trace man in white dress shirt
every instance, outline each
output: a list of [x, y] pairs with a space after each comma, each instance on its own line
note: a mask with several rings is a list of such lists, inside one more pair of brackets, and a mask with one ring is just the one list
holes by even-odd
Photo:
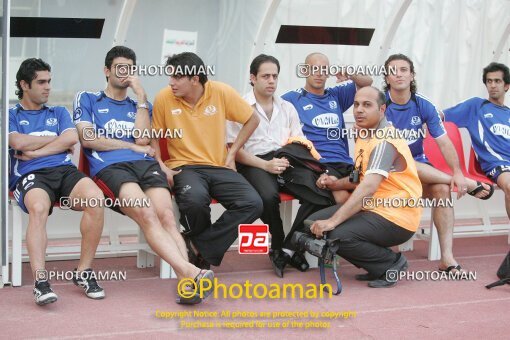
[[[274, 95], [277, 87], [280, 66], [278, 60], [272, 56], [261, 54], [254, 59], [250, 66], [250, 83], [254, 88], [243, 97], [254, 109], [259, 116], [260, 122], [257, 128], [245, 144], [243, 148], [238, 151], [236, 158], [238, 172], [242, 174], [253, 186], [261, 196], [264, 208], [261, 218], [263, 222], [269, 225], [271, 236], [271, 251], [269, 255], [277, 276], [282, 277], [285, 265], [291, 261], [291, 251], [286, 252], [282, 250], [285, 236], [279, 210], [280, 199], [279, 194], [279, 186], [277, 182], [277, 176], [290, 166], [287, 158], [274, 158], [274, 152], [286, 144], [289, 137], [304, 137], [297, 112], [292, 104]], [[228, 121], [227, 126], [227, 143], [233, 143], [242, 125]]]

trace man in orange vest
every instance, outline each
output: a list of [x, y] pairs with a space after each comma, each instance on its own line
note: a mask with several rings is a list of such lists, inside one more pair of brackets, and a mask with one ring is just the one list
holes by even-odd
[[354, 158], [355, 162], [353, 171], [359, 175], [360, 183], [349, 198], [344, 204], [330, 207], [311, 215], [308, 219], [315, 220], [310, 230], [318, 237], [322, 237], [326, 232], [332, 248], [339, 255], [358, 267], [365, 269], [369, 273], [355, 276], [359, 280], [367, 280], [370, 288], [392, 287], [396, 284], [399, 272], [407, 269], [407, 261], [403, 254], [393, 252], [389, 247], [401, 244], [410, 239], [418, 228], [422, 210], [417, 203], [422, 195], [422, 188], [417, 172], [415, 162], [406, 141], [398, 136], [395, 129], [387, 123], [384, 113], [386, 107], [384, 94], [375, 87], [365, 87], [357, 91], [354, 101], [354, 117], [358, 129], [367, 129], [366, 133], [360, 134], [356, 142]]

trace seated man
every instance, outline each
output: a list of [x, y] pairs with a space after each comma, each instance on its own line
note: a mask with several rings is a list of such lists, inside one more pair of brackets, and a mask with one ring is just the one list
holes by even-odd
[[372, 135], [367, 134], [367, 138], [358, 138], [355, 145], [355, 170], [359, 171], [361, 181], [347, 201], [341, 206], [333, 206], [312, 214], [308, 219], [315, 221], [310, 230], [318, 237], [322, 237], [326, 232], [333, 250], [339, 255], [356, 266], [364, 269], [369, 273], [356, 276], [360, 280], [371, 280], [367, 285], [374, 288], [395, 286], [396, 281], [386, 277], [386, 270], [402, 271], [407, 269], [407, 261], [403, 254], [395, 253], [389, 248], [405, 242], [413, 236], [419, 225], [422, 210], [410, 204], [397, 204], [393, 207], [391, 203], [396, 200], [400, 202], [419, 199], [422, 193], [421, 185], [413, 158], [405, 140], [397, 138], [394, 128], [388, 125], [384, 116], [385, 106], [385, 95], [375, 87], [364, 87], [356, 93], [353, 111], [357, 127], [372, 130], [381, 129], [385, 132]]
[[[64, 197], [69, 197], [71, 202], [78, 198], [84, 200], [101, 198], [102, 194], [98, 187], [71, 163], [71, 153], [79, 138], [67, 108], [59, 106], [52, 107], [46, 105], [51, 89], [51, 67], [41, 59], [31, 58], [23, 61], [16, 75], [17, 94], [20, 102], [9, 110], [10, 188], [21, 209], [29, 215], [26, 239], [31, 268], [35, 279], [34, 295], [36, 304], [43, 305], [57, 301], [57, 296], [50, 286], [45, 269], [45, 254], [47, 245], [46, 222], [52, 211], [54, 203]], [[96, 282], [91, 267], [102, 232], [104, 219], [104, 210], [100, 207], [70, 205], [73, 210], [83, 211], [80, 227], [82, 236], [80, 260], [73, 279], [74, 283], [84, 288], [86, 296], [93, 299], [101, 299], [105, 297], [104, 291]]]
[[[408, 134], [407, 139], [413, 157], [417, 163], [418, 174], [423, 187], [424, 197], [443, 200], [451, 199], [451, 191], [455, 185], [458, 189], [457, 200], [467, 193], [482, 199], [487, 199], [493, 190], [489, 184], [478, 183], [471, 179], [465, 178], [460, 167], [457, 153], [443, 126], [439, 112], [429, 100], [417, 92], [414, 64], [407, 56], [400, 54], [393, 54], [385, 62], [385, 68], [387, 72], [385, 79], [385, 87], [387, 104], [386, 115], [387, 120], [396, 128]], [[462, 269], [453, 256], [453, 238], [454, 212], [452, 207], [438, 207], [432, 207], [432, 216], [434, 223], [437, 228], [441, 252], [439, 271], [458, 272]], [[429, 132], [435, 139], [444, 157], [452, 171], [452, 176], [437, 169], [432, 166], [425, 155], [423, 147], [423, 124], [426, 124]], [[390, 71], [396, 68], [396, 73]]]
[[[243, 97], [254, 109], [260, 120], [259, 126], [236, 155], [237, 167], [239, 172], [248, 180], [261, 196], [264, 209], [260, 220], [269, 225], [271, 236], [271, 251], [269, 256], [277, 276], [283, 277], [283, 271], [287, 263], [292, 261], [287, 249], [282, 249], [285, 236], [279, 208], [280, 203], [279, 186], [276, 175], [282, 174], [290, 165], [287, 159], [274, 157], [275, 151], [285, 145], [290, 137], [303, 137], [298, 115], [293, 105], [273, 95], [277, 87], [280, 66], [278, 61], [275, 57], [262, 54], [254, 59], [250, 66], [250, 83], [254, 89]], [[227, 143], [233, 143], [243, 125], [228, 121], [227, 126]]]
[[498, 63], [490, 63], [483, 71], [483, 80], [489, 95], [489, 99], [484, 99], [475, 97], [467, 100], [451, 108], [444, 110], [445, 121], [450, 121], [461, 127], [467, 128], [470, 134], [473, 146], [483, 171], [491, 179], [505, 192], [505, 203], [507, 214], [510, 219], [510, 108], [504, 105], [505, 94], [510, 87], [510, 74], [509, 69], [506, 65]]
[[[180, 218], [189, 252], [190, 260], [203, 268], [220, 265], [225, 253], [238, 236], [238, 224], [255, 222], [262, 212], [262, 201], [257, 193], [244, 177], [235, 171], [235, 155], [258, 125], [259, 119], [250, 106], [228, 85], [207, 79], [206, 68], [199, 56], [190, 52], [184, 52], [168, 58], [167, 67], [173, 73], [170, 77], [170, 85], [162, 89], [155, 98], [153, 128], [158, 135], [165, 131], [181, 129], [183, 138], [167, 138], [167, 144], [169, 159], [164, 162], [157, 156], [160, 166], [167, 175], [169, 184], [174, 186], [175, 197], [181, 214]], [[227, 150], [226, 142], [226, 119], [244, 124], [232, 146]], [[226, 210], [215, 223], [211, 223], [211, 213], [210, 208], [211, 198], [215, 198]]]
[[[134, 220], [141, 228], [150, 247], [164, 260], [172, 266], [179, 278], [213, 279], [213, 272], [200, 269], [188, 262], [186, 247], [176, 224], [172, 210], [170, 193], [166, 176], [153, 157], [155, 151], [149, 144], [158, 144], [157, 140], [150, 140], [150, 120], [152, 105], [148, 103], [145, 91], [137, 77], [130, 74], [129, 70], [136, 62], [136, 54], [130, 49], [123, 46], [115, 46], [106, 54], [104, 72], [108, 84], [104, 91], [96, 92], [79, 92], [75, 99], [74, 117], [84, 152], [90, 164], [90, 174], [106, 195], [112, 199], [118, 199], [122, 202], [133, 202], [133, 204], [120, 204], [120, 211]], [[179, 297], [177, 303], [192, 304], [202, 301], [199, 293], [190, 298]], [[137, 97], [137, 102], [126, 95], [129, 87]], [[144, 206], [139, 202], [143, 202], [150, 198], [150, 206]]]
[[[352, 105], [355, 94], [358, 88], [372, 84], [372, 77], [364, 75], [357, 75], [349, 76], [339, 73], [335, 75], [338, 85], [333, 87], [326, 87], [330, 66], [328, 57], [320, 52], [316, 52], [308, 55], [305, 59], [307, 70], [305, 86], [296, 90], [285, 93], [282, 98], [292, 103], [297, 110], [302, 126], [302, 130], [307, 139], [311, 141], [316, 149], [322, 157], [320, 161], [328, 167], [328, 175], [321, 176], [317, 183], [318, 188], [333, 190], [334, 198], [337, 203], [345, 202], [349, 195], [349, 191], [356, 187], [350, 183], [342, 181], [343, 185], [339, 185], [336, 180], [348, 176], [352, 169], [353, 160], [349, 155], [349, 148], [346, 136], [341, 135], [345, 125], [343, 115]], [[325, 207], [304, 201], [300, 206], [291, 230], [285, 241], [285, 247], [293, 247], [290, 243], [290, 237], [294, 231], [303, 228], [303, 220], [312, 213]], [[303, 256], [302, 261], [306, 262]]]

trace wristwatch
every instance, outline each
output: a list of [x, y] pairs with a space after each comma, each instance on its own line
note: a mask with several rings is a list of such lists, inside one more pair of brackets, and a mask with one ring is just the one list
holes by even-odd
[[146, 102], [142, 103], [138, 103], [136, 107], [137, 109], [137, 110], [141, 108], [146, 109], [148, 110], [149, 108], [148, 103]]

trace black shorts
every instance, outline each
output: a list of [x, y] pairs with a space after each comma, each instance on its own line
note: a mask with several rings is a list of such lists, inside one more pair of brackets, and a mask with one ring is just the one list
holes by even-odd
[[486, 175], [489, 178], [494, 182], [497, 183], [498, 178], [502, 173], [506, 172], [510, 172], [510, 164], [508, 165], [500, 165], [487, 172]]
[[43, 189], [49, 196], [51, 203], [49, 213], [51, 215], [54, 203], [62, 197], [68, 197], [76, 185], [81, 179], [87, 176], [81, 172], [73, 165], [67, 165], [63, 166], [43, 168], [24, 175], [17, 182], [15, 191], [13, 193], [14, 197], [23, 211], [29, 213], [24, 203], [24, 199], [28, 191], [37, 188]]
[[346, 163], [342, 163], [338, 162], [336, 163], [322, 163], [327, 167], [328, 173], [328, 175], [337, 177], [339, 179], [344, 177], [348, 177], [352, 171], [353, 171], [354, 167], [352, 164]]
[[122, 184], [130, 182], [137, 183], [143, 191], [144, 191], [152, 187], [160, 187], [170, 189], [167, 180], [166, 174], [162, 171], [158, 162], [156, 161], [141, 160], [137, 161], [122, 162], [113, 164], [99, 171], [93, 179], [106, 196], [107, 197], [113, 199], [118, 198]]

